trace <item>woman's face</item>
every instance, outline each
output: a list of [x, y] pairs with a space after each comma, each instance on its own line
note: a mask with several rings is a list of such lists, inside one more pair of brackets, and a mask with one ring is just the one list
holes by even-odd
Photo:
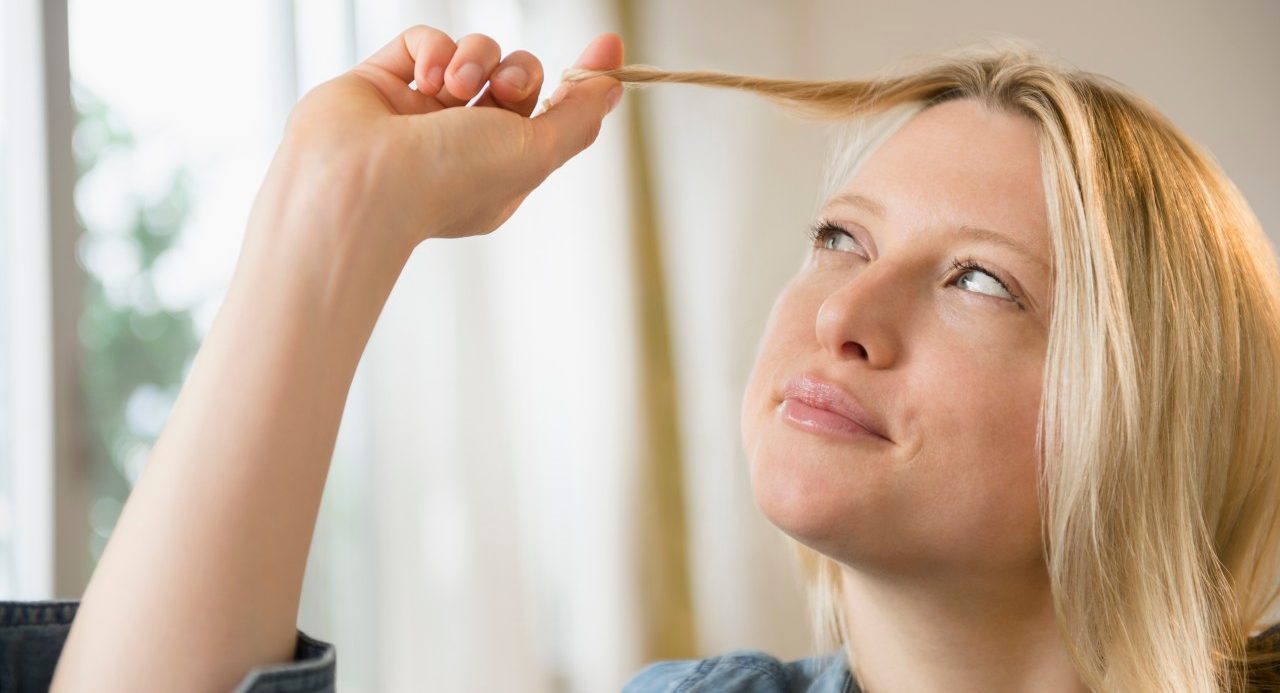
[[[978, 572], [1036, 569], [1042, 564], [1037, 503], [1035, 433], [1050, 307], [1050, 249], [1037, 134], [1031, 119], [987, 110], [974, 100], [947, 101], [921, 112], [887, 140], [824, 208], [822, 216], [843, 230], [822, 233], [804, 266], [779, 296], [772, 310], [743, 401], [741, 424], [756, 504], [775, 525], [809, 547], [853, 567], [894, 572], [948, 571], [971, 576]], [[848, 419], [825, 412], [821, 386], [797, 389], [814, 394], [787, 397], [788, 384], [808, 376], [856, 399], [887, 437], [847, 433]], [[956, 259], [983, 267], [952, 267]]]

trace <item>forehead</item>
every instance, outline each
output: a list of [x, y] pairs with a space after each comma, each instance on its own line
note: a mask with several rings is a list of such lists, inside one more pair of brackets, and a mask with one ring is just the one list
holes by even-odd
[[1027, 116], [991, 110], [973, 99], [958, 99], [927, 108], [912, 118], [875, 150], [837, 194], [857, 193], [881, 202], [888, 223], [908, 235], [921, 231], [954, 229], [962, 225], [982, 227], [1009, 236], [1048, 263], [1049, 254], [1046, 204], [1043, 189], [1037, 125]]

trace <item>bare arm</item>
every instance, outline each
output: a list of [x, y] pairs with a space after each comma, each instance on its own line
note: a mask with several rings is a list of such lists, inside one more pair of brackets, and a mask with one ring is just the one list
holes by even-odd
[[129, 499], [86, 592], [59, 665], [55, 690], [99, 690], [104, 679], [124, 690], [191, 690], [192, 681], [206, 682], [205, 690], [231, 690], [253, 665], [291, 660], [303, 572], [339, 420], [357, 361], [399, 269], [393, 259], [377, 259], [318, 242], [292, 243], [279, 234], [245, 250], [234, 281], [144, 472]]
[[[318, 87], [299, 103], [255, 203], [231, 287], [135, 490], [131, 495], [84, 595], [55, 673], [52, 691], [231, 690], [253, 666], [292, 660], [302, 578], [342, 411], [355, 370], [381, 309], [413, 249], [425, 238], [485, 234], [501, 224], [535, 185], [593, 140], [615, 79], [598, 78], [575, 85], [550, 111], [529, 119], [541, 82], [541, 67], [528, 53], [514, 59], [538, 73], [531, 97], [491, 83], [488, 108], [456, 108], [448, 93], [436, 99], [407, 89], [408, 82], [433, 64], [450, 65], [455, 54], [482, 61], [491, 73], [498, 62], [495, 46], [476, 38], [455, 42], [428, 27], [414, 27], [351, 72]], [[614, 35], [595, 40], [578, 65], [609, 68], [621, 62], [621, 43]]]

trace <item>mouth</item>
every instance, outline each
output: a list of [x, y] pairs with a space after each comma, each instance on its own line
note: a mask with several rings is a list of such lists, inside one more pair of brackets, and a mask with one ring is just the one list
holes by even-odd
[[892, 442], [884, 432], [885, 428], [876, 417], [852, 396], [841, 388], [814, 375], [805, 374], [789, 380], [783, 390], [782, 400], [776, 408], [777, 415], [787, 423], [807, 432], [848, 440]]

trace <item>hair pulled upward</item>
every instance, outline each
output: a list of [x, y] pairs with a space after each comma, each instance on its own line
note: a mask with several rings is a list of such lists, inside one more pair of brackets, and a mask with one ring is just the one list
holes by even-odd
[[647, 65], [633, 64], [610, 70], [592, 70], [573, 68], [564, 71], [561, 78], [565, 81], [577, 81], [598, 76], [608, 76], [620, 80], [626, 87], [633, 88], [661, 82], [703, 85], [741, 90], [753, 92], [783, 106], [814, 117], [836, 119], [849, 116], [849, 106], [865, 96], [868, 90], [868, 83], [858, 81], [810, 81], [779, 79], [701, 70], [695, 71], [669, 71]]
[[[1041, 62], [1049, 59], [1030, 42], [1009, 37], [957, 49], [950, 53], [922, 56], [890, 66], [878, 75], [858, 80], [804, 80], [773, 78], [708, 70], [675, 71], [644, 64], [632, 64], [605, 70], [569, 68], [561, 73], [562, 82], [575, 82], [599, 76], [607, 76], [619, 80], [628, 89], [642, 88], [657, 83], [691, 84], [740, 90], [755, 93], [802, 117], [818, 120], [844, 120], [870, 114], [910, 101], [932, 103], [946, 98], [948, 91], [958, 87], [957, 81], [945, 74], [944, 67], [977, 70], [998, 70], [1000, 64]], [[1108, 79], [1097, 75], [1089, 75], [1102, 80]]]
[[[1278, 691], [1275, 649], [1280, 649], [1280, 630], [1253, 638], [1280, 600], [1280, 274], [1274, 250], [1242, 195], [1211, 157], [1146, 100], [1108, 77], [1055, 65], [1028, 42], [1004, 38], [939, 54], [862, 80], [803, 81], [633, 65], [608, 70], [568, 69], [565, 81], [608, 75], [632, 87], [662, 82], [730, 88], [756, 93], [806, 118], [845, 122], [849, 134], [834, 151], [832, 181], [846, 181], [873, 150], [916, 112], [947, 99], [965, 98], [1032, 119], [1038, 127], [1052, 256], [1052, 306], [1037, 434], [1044, 548], [1058, 625], [1082, 680], [1094, 691]], [[819, 644], [841, 646], [857, 670], [843, 610], [840, 587], [841, 564], [792, 540], [808, 578], [812, 621]]]

